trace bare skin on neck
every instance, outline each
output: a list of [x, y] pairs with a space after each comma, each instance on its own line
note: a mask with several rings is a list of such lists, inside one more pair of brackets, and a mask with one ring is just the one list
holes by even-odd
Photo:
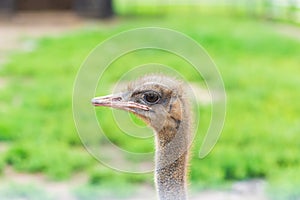
[[165, 121], [163, 128], [157, 132], [156, 143], [156, 171], [155, 169], [156, 177], [156, 181], [158, 192], [159, 198], [162, 200], [183, 200], [187, 199], [187, 175], [188, 151], [190, 139], [189, 130], [189, 124], [184, 121], [183, 117], [185, 113], [182, 110], [184, 104], [178, 97], [170, 103], [169, 107], [168, 116]]

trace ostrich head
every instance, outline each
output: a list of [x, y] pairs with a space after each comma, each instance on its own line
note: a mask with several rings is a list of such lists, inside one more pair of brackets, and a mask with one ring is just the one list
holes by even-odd
[[100, 97], [93, 98], [92, 102], [94, 106], [102, 106], [115, 108], [125, 110], [133, 113], [139, 117], [152, 127], [158, 132], [168, 123], [175, 123], [175, 128], [181, 122], [187, 103], [183, 99], [184, 93], [182, 87], [182, 83], [174, 79], [168, 77], [162, 76], [153, 75], [149, 76], [146, 76], [140, 79], [129, 84], [128, 88], [123, 92], [116, 94]]

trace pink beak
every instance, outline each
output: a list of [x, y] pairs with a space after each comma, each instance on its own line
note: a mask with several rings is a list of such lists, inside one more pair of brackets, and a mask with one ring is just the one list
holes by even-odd
[[96, 97], [91, 100], [91, 101], [94, 106], [98, 106], [109, 107], [120, 109], [134, 112], [134, 109], [140, 109], [146, 111], [152, 110], [151, 109], [151, 108], [145, 105], [131, 101], [125, 101], [121, 92], [117, 94], [109, 95], [108, 96]]

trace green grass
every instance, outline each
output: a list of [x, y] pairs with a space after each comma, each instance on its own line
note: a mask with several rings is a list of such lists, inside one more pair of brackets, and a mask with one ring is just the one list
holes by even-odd
[[46, 140], [45, 142], [38, 144], [27, 141], [21, 142], [16, 143], [11, 149], [9, 149], [6, 155], [6, 160], [7, 164], [14, 165], [15, 169], [20, 171], [35, 172], [44, 172], [49, 176], [56, 179], [65, 179], [70, 177], [72, 172], [81, 171], [87, 167], [91, 163], [90, 158], [86, 156], [85, 152], [78, 148], [70, 148], [69, 146], [58, 143], [52, 143], [45, 144]]
[[[300, 127], [299, 122], [300, 105], [299, 80], [300, 47], [299, 42], [279, 35], [272, 29], [270, 24], [242, 17], [237, 18], [229, 15], [219, 15], [207, 14], [194, 16], [167, 15], [162, 19], [145, 17], [135, 18], [118, 18], [109, 26], [101, 23], [96, 27], [64, 35], [58, 38], [44, 38], [37, 41], [37, 49], [29, 53], [17, 53], [11, 57], [10, 62], [0, 72], [0, 76], [8, 79], [9, 83], [6, 89], [1, 91], [0, 106], [0, 140], [12, 144], [4, 157], [7, 165], [12, 165], [16, 170], [26, 172], [42, 172], [55, 179], [64, 179], [81, 170], [89, 174], [91, 183], [99, 184], [120, 178], [121, 182], [152, 181], [150, 175], [123, 175], [108, 169], [104, 170], [84, 149], [77, 135], [72, 114], [72, 90], [77, 71], [87, 55], [98, 43], [121, 31], [143, 26], [156, 26], [170, 28], [183, 32], [203, 45], [215, 61], [223, 77], [228, 98], [226, 123], [219, 141], [209, 156], [201, 160], [197, 156], [204, 133], [210, 119], [210, 107], [200, 107], [201, 115], [200, 129], [194, 143], [193, 155], [191, 163], [191, 182], [196, 185], [213, 185], [228, 181], [262, 177], [275, 184], [279, 182], [292, 182], [300, 178], [299, 170], [290, 170], [300, 166]], [[103, 77], [104, 87], [98, 89], [98, 94], [106, 94], [115, 81], [133, 66], [153, 61], [169, 65], [180, 72], [184, 77], [193, 82], [201, 82], [187, 63], [172, 55], [161, 52], [142, 51], [129, 54], [115, 62]], [[141, 141], [125, 136], [112, 119], [112, 112], [108, 109], [97, 109], [98, 118], [105, 115], [102, 124], [112, 142], [127, 150], [137, 152], [147, 152], [153, 150], [153, 138]], [[292, 179], [286, 178], [287, 172]], [[98, 166], [101, 170], [95, 171]]]
[[0, 154], [1, 155], [0, 160], [0, 175], [1, 175], [5, 166], [5, 162], [3, 158], [3, 156], [4, 155]]

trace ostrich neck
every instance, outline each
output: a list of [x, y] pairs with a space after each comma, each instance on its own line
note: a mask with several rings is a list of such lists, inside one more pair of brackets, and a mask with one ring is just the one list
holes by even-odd
[[187, 175], [188, 149], [189, 145], [189, 134], [185, 132], [189, 130], [186, 128], [184, 123], [180, 120], [170, 117], [168, 121], [169, 121], [161, 130], [157, 131], [156, 142], [156, 155], [155, 172], [156, 186], [158, 191], [158, 195], [160, 200], [187, 200], [187, 183], [186, 179]]

